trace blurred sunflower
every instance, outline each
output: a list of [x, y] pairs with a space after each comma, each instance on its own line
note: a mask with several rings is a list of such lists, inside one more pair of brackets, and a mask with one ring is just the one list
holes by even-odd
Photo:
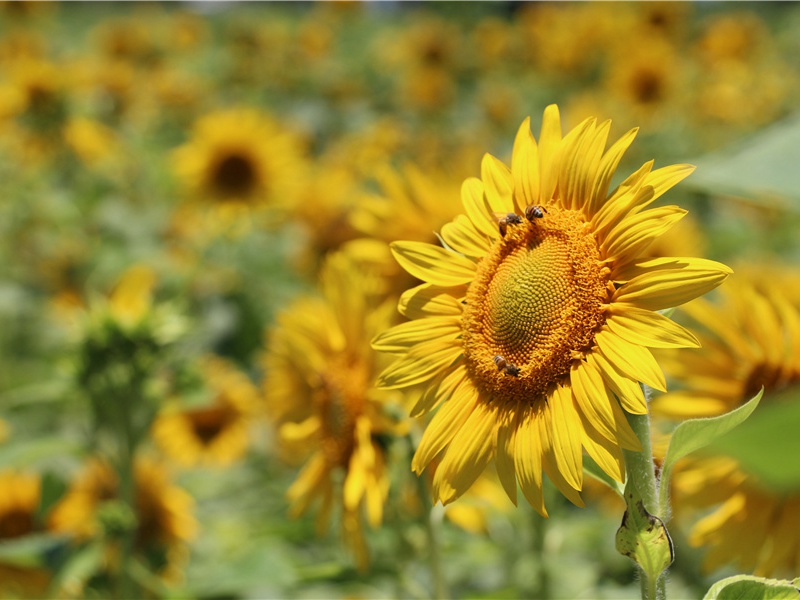
[[250, 207], [272, 202], [288, 194], [298, 180], [297, 171], [304, 164], [303, 146], [298, 136], [281, 126], [266, 115], [254, 109], [239, 108], [214, 112], [203, 116], [195, 123], [191, 139], [184, 145], [174, 151], [174, 165], [176, 173], [189, 192], [198, 198], [220, 203], [230, 203]]
[[[187, 557], [186, 543], [195, 536], [198, 526], [193, 514], [194, 501], [188, 493], [170, 482], [166, 470], [160, 465], [152, 460], [140, 458], [136, 462], [134, 471], [135, 497], [133, 509], [135, 516], [134, 549], [151, 559], [151, 567], [170, 580], [178, 577], [183, 563]], [[113, 524], [103, 518], [103, 507], [114, 507], [119, 495], [119, 480], [116, 471], [108, 464], [98, 459], [89, 461], [72, 483], [66, 494], [53, 509], [50, 515], [50, 525], [53, 530], [73, 535], [80, 540], [104, 535], [114, 538]]]
[[213, 394], [211, 402], [206, 405], [189, 408], [175, 406], [164, 409], [153, 424], [153, 439], [169, 458], [186, 467], [199, 465], [212, 466], [225, 466], [244, 456], [249, 445], [249, 421], [260, 402], [260, 395], [248, 377], [223, 358], [210, 356], [201, 361], [202, 374]]
[[264, 365], [266, 374], [265, 389], [268, 408], [278, 427], [280, 449], [287, 458], [310, 455], [298, 477], [287, 492], [293, 516], [303, 514], [314, 501], [322, 501], [316, 522], [320, 533], [326, 528], [334, 505], [341, 503], [343, 536], [355, 555], [359, 568], [366, 568], [368, 561], [362, 526], [362, 510], [371, 526], [376, 527], [381, 523], [389, 486], [386, 462], [386, 444], [389, 437], [402, 433], [402, 423], [390, 416], [387, 406], [397, 393], [374, 390], [372, 384], [380, 368], [380, 358], [370, 348], [369, 339], [392, 323], [394, 312], [391, 303], [375, 301], [376, 283], [368, 271], [340, 252], [329, 256], [321, 274], [322, 297], [301, 298], [278, 317], [277, 324], [269, 336]]
[[[41, 531], [41, 527], [37, 525], [37, 518], [41, 497], [41, 480], [37, 475], [8, 470], [0, 472], [0, 543], [7, 542]], [[3, 560], [0, 563], [0, 598], [44, 597], [51, 575], [44, 569]]]
[[[797, 270], [749, 266], [741, 269], [722, 290], [721, 301], [715, 304], [701, 298], [686, 305], [678, 311], [700, 326], [701, 349], [689, 351], [662, 351], [665, 370], [686, 388], [656, 398], [653, 402], [653, 414], [660, 417], [680, 418], [716, 416], [737, 408], [764, 387], [763, 403], [779, 402], [800, 385], [800, 290]], [[711, 456], [687, 460], [674, 474], [671, 487], [676, 519], [685, 521], [702, 512], [705, 516], [692, 526], [689, 540], [692, 545], [708, 548], [704, 567], [710, 570], [727, 563], [735, 563], [740, 570], [764, 576], [794, 575], [800, 567], [800, 540], [797, 536], [800, 514], [800, 494], [772, 491], [730, 457]]]
[[686, 164], [653, 170], [649, 161], [608, 194], [615, 168], [637, 132], [633, 129], [604, 151], [610, 124], [588, 119], [562, 138], [559, 110], [554, 104], [545, 110], [538, 146], [525, 120], [515, 140], [511, 170], [488, 154], [482, 164], [482, 179], [468, 179], [461, 190], [465, 213], [441, 229], [442, 247], [416, 242], [395, 242], [391, 250], [402, 267], [425, 282], [402, 295], [398, 310], [413, 321], [391, 328], [375, 338], [372, 347], [399, 355], [399, 359], [381, 374], [378, 384], [385, 390], [427, 384], [427, 389], [411, 412], [414, 417], [441, 406], [424, 433], [411, 465], [418, 474], [441, 452], [445, 452], [434, 478], [434, 498], [446, 505], [465, 493], [493, 458], [501, 481], [510, 498], [516, 502], [517, 480], [532, 507], [546, 516], [542, 493], [542, 468], [570, 501], [582, 506], [582, 447], [616, 481], [624, 478], [622, 449], [640, 450], [640, 444], [623, 413], [645, 414], [648, 409], [639, 382], [665, 390], [664, 376], [648, 347], [690, 347], [698, 344], [690, 332], [655, 311], [684, 303], [718, 286], [731, 271], [720, 263], [692, 258], [641, 259], [644, 249], [686, 213], [675, 205], [645, 210], [647, 206], [694, 170]]

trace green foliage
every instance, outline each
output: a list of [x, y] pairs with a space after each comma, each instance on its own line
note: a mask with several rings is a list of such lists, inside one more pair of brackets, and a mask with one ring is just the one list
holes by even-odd
[[706, 449], [708, 453], [725, 455], [736, 459], [747, 472], [755, 476], [764, 487], [773, 489], [780, 493], [793, 493], [800, 490], [800, 465], [794, 460], [776, 460], [776, 457], [791, 457], [800, 456], [800, 438], [797, 434], [800, 429], [800, 399], [791, 392], [787, 398], [780, 394], [770, 398], [771, 402], [763, 406], [741, 426], [713, 440]]
[[758, 394], [738, 408], [721, 416], [702, 419], [690, 419], [679, 424], [672, 433], [669, 446], [662, 465], [659, 492], [659, 512], [663, 515], [669, 514], [669, 485], [673, 467], [682, 458], [693, 452], [705, 447], [721, 436], [732, 430], [746, 420], [753, 412], [760, 402], [763, 393], [763, 389]]
[[793, 600], [800, 598], [800, 578], [793, 581], [772, 579], [745, 575], [737, 575], [722, 580], [714, 584], [704, 596], [704, 600]]

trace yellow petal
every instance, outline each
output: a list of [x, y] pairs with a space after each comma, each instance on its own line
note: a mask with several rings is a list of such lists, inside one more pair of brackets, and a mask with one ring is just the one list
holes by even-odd
[[539, 204], [539, 167], [538, 148], [530, 130], [530, 116], [524, 120], [517, 133], [514, 143], [512, 155], [512, 172], [514, 180], [514, 196], [516, 209], [522, 215], [527, 206]]
[[520, 418], [515, 436], [514, 459], [517, 476], [524, 495], [533, 508], [543, 516], [547, 516], [542, 493], [542, 466], [541, 462], [542, 449], [536, 420], [539, 416], [532, 408], [528, 408]]
[[422, 284], [403, 293], [398, 303], [398, 312], [410, 319], [418, 319], [429, 316], [460, 316], [463, 311], [463, 305], [451, 294], [451, 290], [429, 284]]
[[632, 449], [641, 447], [637, 437], [633, 432], [615, 398], [610, 396], [599, 372], [594, 369], [592, 364], [585, 362], [573, 364], [570, 375], [572, 394], [584, 418], [601, 434], [611, 440], [628, 448]]
[[462, 185], [461, 191], [462, 203], [468, 217], [478, 231], [480, 231], [491, 239], [496, 239], [500, 237], [497, 219], [493, 216], [493, 212], [484, 195], [484, 187], [482, 181], [476, 178], [468, 178]]
[[434, 495], [445, 505], [455, 500], [465, 493], [482, 473], [493, 457], [494, 453], [497, 420], [494, 412], [479, 401], [469, 415], [468, 419], [455, 435], [447, 449], [444, 457], [436, 470], [433, 483]]
[[491, 246], [490, 240], [486, 236], [476, 229], [471, 220], [464, 215], [457, 215], [453, 221], [444, 225], [441, 230], [441, 235], [446, 244], [456, 251], [462, 254], [473, 257], [481, 257], [487, 254]]
[[[732, 273], [731, 269], [718, 262], [702, 259], [681, 258], [683, 259], [669, 259], [672, 263], [662, 262], [661, 266], [638, 275], [617, 289], [612, 298], [612, 302], [628, 303], [638, 307], [650, 310], [661, 310], [677, 306], [706, 293], [718, 286]], [[667, 264], [679, 265], [676, 268], [667, 268]]]
[[636, 214], [623, 220], [607, 234], [600, 245], [601, 249], [607, 257], [620, 261], [624, 261], [631, 256], [638, 256], [645, 249], [659, 236], [664, 234], [676, 223], [686, 215], [688, 211], [672, 206], [666, 206], [653, 209]]
[[412, 460], [412, 470], [419, 475], [424, 469], [452, 440], [471, 414], [478, 399], [478, 393], [469, 379], [465, 379], [453, 393], [449, 400], [440, 407], [426, 428]]
[[373, 349], [386, 352], [405, 352], [417, 344], [437, 339], [441, 341], [454, 339], [462, 333], [461, 321], [460, 317], [429, 317], [399, 324], [377, 335], [372, 341]]
[[558, 107], [553, 104], [546, 107], [543, 117], [539, 140], [539, 163], [540, 185], [539, 198], [542, 204], [548, 204], [553, 197], [558, 179], [558, 162], [560, 158], [560, 147], [562, 139], [560, 116]]
[[648, 410], [647, 400], [639, 383], [625, 376], [599, 352], [590, 352], [587, 356], [587, 362], [599, 371], [607, 385], [617, 397], [623, 409], [632, 414], [646, 414]]
[[434, 408], [440, 403], [449, 399], [452, 394], [463, 382], [467, 374], [466, 369], [463, 365], [459, 365], [458, 367], [442, 375], [436, 380], [429, 385], [427, 389], [420, 398], [410, 412], [410, 417], [415, 418], [424, 415]]
[[560, 151], [563, 157], [558, 166], [558, 186], [560, 203], [565, 209], [573, 210], [581, 206], [586, 199], [577, 197], [584, 177], [585, 162], [586, 158], [584, 146], [594, 131], [595, 118], [587, 118], [567, 134], [562, 141]]
[[660, 391], [666, 391], [666, 384], [663, 372], [649, 350], [644, 347], [628, 342], [604, 327], [595, 336], [595, 342], [600, 352], [620, 371], [632, 379], [640, 381], [653, 388]]
[[690, 331], [661, 314], [631, 306], [621, 306], [612, 302], [609, 309], [606, 323], [610, 330], [629, 342], [643, 346], [659, 348], [695, 348], [700, 347], [700, 342]]
[[428, 380], [435, 376], [437, 372], [451, 365], [462, 355], [463, 351], [460, 345], [456, 343], [436, 340], [436, 341], [416, 346], [407, 354], [388, 367], [379, 375], [377, 386], [383, 389], [393, 389], [411, 386]]
[[582, 424], [573, 403], [572, 394], [569, 389], [563, 386], [557, 386], [554, 392], [549, 398], [548, 404], [552, 419], [552, 448], [557, 469], [568, 485], [576, 490], [582, 489], [583, 476], [582, 457]]
[[677, 164], [668, 166], [652, 171], [646, 178], [643, 185], [653, 187], [653, 200], [658, 198], [681, 181], [690, 175], [696, 168], [695, 166], [686, 164]]
[[584, 427], [584, 431], [583, 444], [589, 455], [605, 473], [620, 483], [624, 482], [625, 476], [625, 470], [622, 452], [619, 446], [602, 435], [595, 430], [582, 413], [581, 417]]
[[596, 214], [606, 201], [607, 196], [612, 178], [623, 155], [633, 141], [638, 131], [638, 127], [628, 131], [625, 135], [615, 142], [602, 158], [598, 168], [596, 180], [593, 186], [594, 195], [589, 205], [587, 212], [589, 216]]
[[[555, 454], [556, 443], [554, 441], [552, 428], [555, 417], [549, 409], [549, 405], [545, 404], [542, 411], [537, 419], [542, 448], [542, 465], [544, 471], [564, 496], [578, 506], [583, 507], [583, 502], [577, 489], [565, 479], [565, 474], [558, 465]], [[582, 463], [581, 443], [578, 439], [578, 455]], [[582, 476], [582, 464], [579, 468]]]
[[467, 258], [441, 247], [419, 242], [393, 242], [390, 246], [392, 253], [399, 264], [413, 276], [426, 282], [445, 287], [470, 283], [475, 275], [475, 263]]
[[504, 213], [512, 212], [514, 208], [512, 197], [514, 184], [513, 178], [511, 172], [506, 165], [496, 158], [489, 154], [485, 154], [482, 161], [481, 168], [481, 177], [484, 187], [484, 192], [488, 201], [492, 211]]
[[498, 477], [506, 493], [513, 503], [517, 506], [517, 485], [516, 472], [514, 463], [515, 441], [519, 420], [519, 412], [517, 409], [512, 416], [507, 415], [499, 425], [498, 432], [495, 464]]

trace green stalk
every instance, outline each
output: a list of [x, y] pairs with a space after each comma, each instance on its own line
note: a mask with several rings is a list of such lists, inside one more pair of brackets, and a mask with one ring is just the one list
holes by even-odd
[[[650, 514], [658, 517], [658, 482], [655, 472], [650, 431], [650, 419], [648, 414], [640, 415], [626, 414], [628, 421], [644, 449], [640, 452], [624, 450], [624, 455], [628, 482], [626, 488], [632, 484], [638, 491], [645, 509]], [[642, 600], [664, 600], [666, 596], [665, 580], [663, 576], [658, 576], [655, 580], [639, 567]]]
[[440, 547], [440, 532], [442, 515], [430, 501], [430, 492], [427, 488], [424, 477], [416, 477], [418, 493], [423, 506], [423, 514], [428, 540], [428, 546], [432, 580], [434, 592], [433, 597], [438, 600], [447, 600], [450, 596], [443, 570]]

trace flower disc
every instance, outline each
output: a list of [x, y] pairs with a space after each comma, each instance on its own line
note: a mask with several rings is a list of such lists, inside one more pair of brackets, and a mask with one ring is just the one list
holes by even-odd
[[[604, 322], [602, 307], [608, 298], [608, 270], [602, 267], [596, 241], [579, 212], [552, 207], [544, 218], [507, 225], [506, 234], [478, 266], [476, 277], [469, 289], [463, 318], [464, 336], [464, 353], [468, 368], [483, 392], [514, 401], [523, 400], [529, 403], [544, 396], [549, 388], [569, 373], [571, 361], [582, 357], [591, 344], [595, 329]], [[511, 367], [502, 368], [503, 361]]]

